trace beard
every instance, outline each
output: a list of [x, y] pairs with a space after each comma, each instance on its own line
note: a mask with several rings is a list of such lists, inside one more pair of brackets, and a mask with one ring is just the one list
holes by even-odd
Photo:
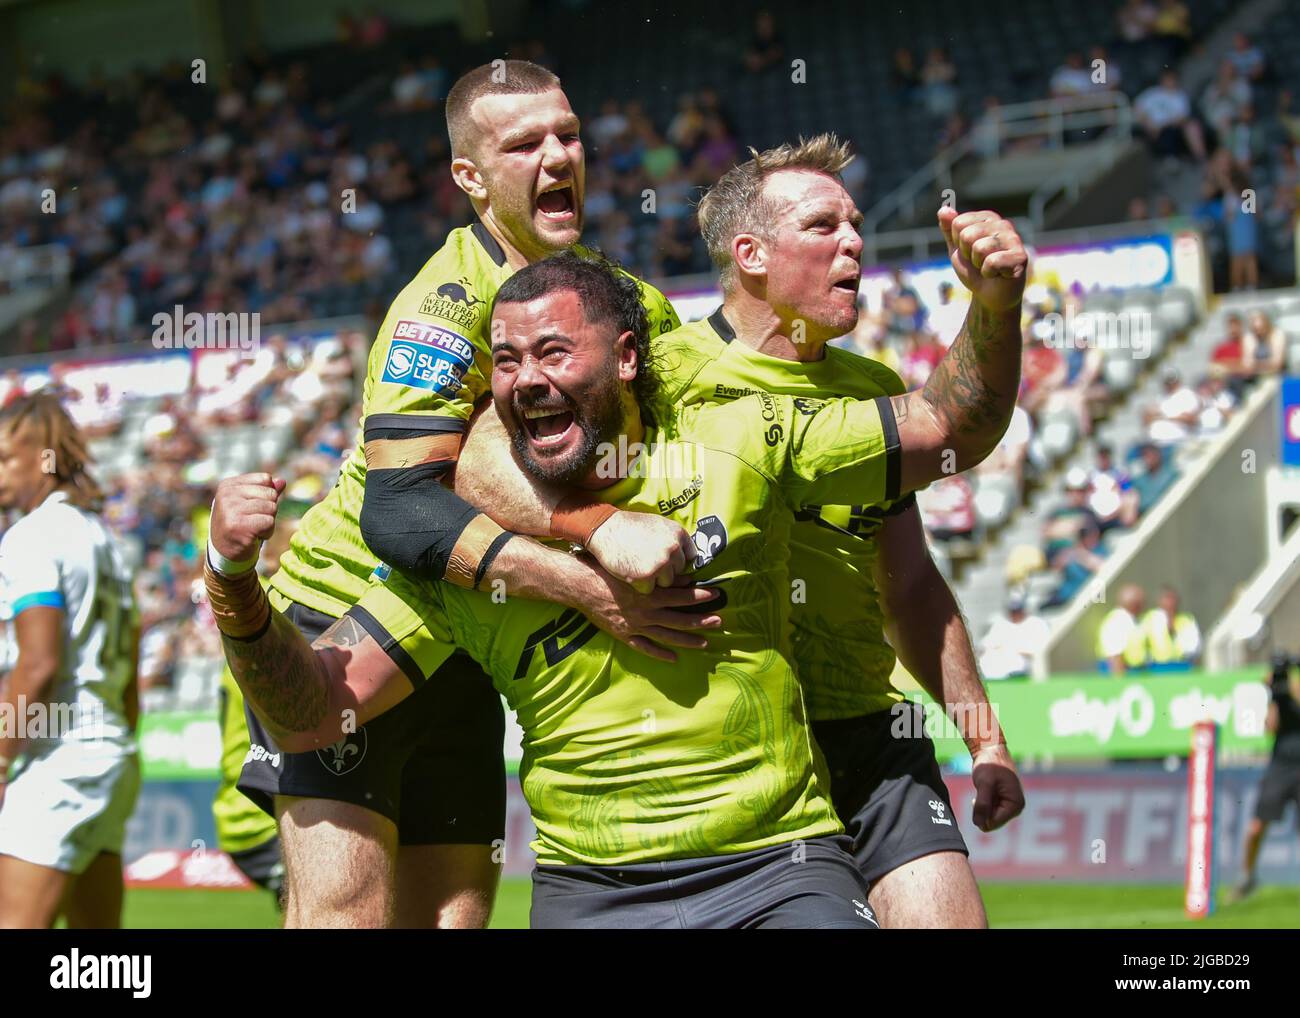
[[[564, 394], [559, 394], [562, 402], [550, 401], [543, 403], [515, 404], [511, 441], [518, 459], [530, 475], [546, 483], [561, 485], [576, 484], [588, 477], [595, 468], [602, 446], [616, 441], [624, 426], [624, 414], [621, 389], [615, 366], [611, 364], [606, 375], [592, 390], [590, 401], [583, 407]], [[530, 444], [522, 413], [529, 409], [563, 409], [573, 414], [573, 425], [581, 432], [581, 439], [573, 450], [554, 456], [539, 456]]]

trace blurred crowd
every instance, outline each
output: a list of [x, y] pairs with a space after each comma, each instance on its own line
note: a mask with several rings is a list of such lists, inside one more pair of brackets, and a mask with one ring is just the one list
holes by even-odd
[[[44, 387], [59, 394], [77, 423], [89, 434], [99, 462], [95, 471], [105, 491], [104, 515], [137, 564], [136, 593], [142, 617], [141, 686], [147, 707], [153, 690], [183, 691], [186, 671], [199, 673], [193, 696], [207, 695], [220, 657], [219, 639], [203, 592], [201, 551], [216, 480], [229, 474], [264, 468], [287, 480], [286, 499], [301, 504], [314, 503], [332, 487], [340, 464], [356, 441], [369, 336], [348, 332], [305, 344], [275, 334], [250, 355], [205, 355], [185, 392], [165, 397], [136, 397], [101, 383], [90, 396], [61, 382], [57, 372]], [[5, 377], [0, 405], [29, 388], [13, 376]]]

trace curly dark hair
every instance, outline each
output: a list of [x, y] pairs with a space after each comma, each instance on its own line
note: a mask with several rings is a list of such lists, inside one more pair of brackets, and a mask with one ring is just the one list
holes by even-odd
[[630, 386], [644, 422], [652, 426], [659, 387], [651, 361], [649, 320], [642, 299], [642, 284], [599, 251], [589, 249], [584, 253], [565, 251], [524, 267], [506, 280], [494, 297], [493, 310], [501, 303], [526, 303], [556, 291], [571, 290], [575, 292], [588, 322], [609, 325], [619, 333], [632, 332], [637, 356], [637, 373]]

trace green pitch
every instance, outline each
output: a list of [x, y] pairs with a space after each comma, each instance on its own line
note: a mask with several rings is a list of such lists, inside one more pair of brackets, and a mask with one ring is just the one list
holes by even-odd
[[[1100, 884], [1094, 885], [1007, 884], [989, 883], [982, 887], [992, 926], [1003, 928], [1160, 928], [1193, 926], [1221, 928], [1300, 928], [1300, 887], [1263, 888], [1241, 904], [1221, 908], [1207, 921], [1191, 922], [1183, 918], [1181, 889], [1168, 886]], [[131, 928], [272, 928], [279, 922], [268, 894], [229, 891], [135, 890], [126, 894], [125, 925]], [[495, 928], [526, 928], [528, 912], [529, 880], [517, 877], [503, 880], [491, 924]]]

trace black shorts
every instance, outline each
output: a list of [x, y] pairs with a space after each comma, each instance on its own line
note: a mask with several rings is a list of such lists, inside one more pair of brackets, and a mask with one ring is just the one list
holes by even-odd
[[[506, 800], [503, 748], [505, 720], [500, 698], [482, 669], [467, 654], [456, 653], [411, 696], [333, 745], [310, 753], [282, 754], [246, 703], [245, 712], [252, 744], [238, 783], [239, 789], [267, 813], [274, 815], [274, 796], [281, 795], [349, 802], [377, 812], [397, 825], [400, 844], [489, 844], [504, 839]], [[284, 614], [311, 641], [337, 620], [294, 602]]]
[[[853, 852], [861, 873], [869, 885], [896, 868], [922, 856], [941, 851], [969, 852], [954, 817], [949, 794], [936, 760], [933, 742], [924, 733], [922, 709], [912, 703], [851, 719], [813, 722], [813, 731], [831, 774], [833, 803], [853, 843]], [[906, 711], [916, 712], [912, 719], [899, 714]]]
[[842, 836], [808, 839], [732, 855], [616, 866], [569, 865], [534, 868], [530, 926], [535, 929], [576, 928], [599, 929], [764, 928], [771, 929], [816, 928], [879, 929], [866, 897], [866, 888], [849, 854], [849, 840]]
[[1268, 823], [1282, 821], [1287, 803], [1294, 803], [1296, 807], [1296, 823], [1300, 828], [1300, 762], [1274, 759], [1269, 762], [1261, 781], [1255, 812], [1256, 819]]
[[248, 850], [228, 853], [237, 867], [251, 882], [273, 893], [278, 902], [282, 902], [285, 869], [282, 857], [280, 840], [277, 834], [261, 844]]

